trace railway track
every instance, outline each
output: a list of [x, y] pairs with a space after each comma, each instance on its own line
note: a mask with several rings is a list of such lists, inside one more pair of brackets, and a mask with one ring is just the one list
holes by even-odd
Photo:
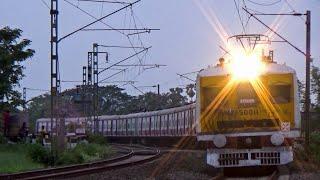
[[0, 175], [0, 179], [10, 180], [13, 179], [24, 179], [28, 180], [35, 179], [48, 179], [52, 178], [57, 179], [64, 178], [75, 177], [88, 174], [101, 172], [111, 170], [137, 165], [152, 161], [160, 157], [160, 150], [156, 149], [152, 149], [140, 148], [136, 147], [132, 148], [119, 145], [117, 148], [121, 148], [127, 150], [127, 153], [121, 156], [115, 158], [93, 162], [75, 165], [54, 168], [44, 169], [24, 172], [11, 174], [4, 174]]

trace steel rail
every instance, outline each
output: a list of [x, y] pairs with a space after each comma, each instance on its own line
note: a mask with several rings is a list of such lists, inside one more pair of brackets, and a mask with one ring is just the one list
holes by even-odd
[[[106, 160], [103, 160], [94, 162], [75, 165], [61, 167], [24, 172], [11, 174], [4, 174], [0, 175], [0, 179], [39, 179], [60, 178], [75, 177], [88, 174], [94, 173], [121, 168], [137, 165], [152, 161], [156, 159], [161, 156], [160, 150], [153, 150], [151, 151], [144, 147], [142, 151], [140, 146], [140, 150], [131, 150], [130, 153], [126, 154], [122, 156]], [[137, 160], [129, 161], [128, 160], [134, 156], [146, 156], [148, 157]], [[122, 162], [127, 160], [129, 162]]]
[[30, 178], [33, 179], [33, 177], [44, 175], [49, 175], [57, 173], [65, 172], [66, 171], [70, 171], [88, 168], [93, 167], [102, 166], [102, 165], [114, 163], [120, 161], [131, 158], [134, 154], [133, 150], [132, 152], [131, 150], [130, 152], [124, 155], [117, 157], [105, 160], [103, 160], [92, 162], [80, 164], [66, 166], [54, 168], [42, 169], [30, 171], [23, 172], [10, 174], [2, 174], [0, 175], [0, 179], [26, 179]]

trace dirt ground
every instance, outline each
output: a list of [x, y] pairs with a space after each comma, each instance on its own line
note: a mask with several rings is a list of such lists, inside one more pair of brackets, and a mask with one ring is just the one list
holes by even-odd
[[[191, 152], [183, 152], [167, 154], [164, 155], [159, 159], [152, 162], [137, 166], [131, 167], [94, 174], [84, 176], [75, 178], [72, 179], [76, 179], [85, 180], [89, 179], [122, 180], [126, 179], [135, 180], [149, 179], [164, 180], [205, 180], [212, 179], [218, 175], [221, 170], [213, 168], [207, 165], [205, 159], [205, 151], [193, 151]], [[309, 162], [298, 153], [294, 162], [286, 166], [287, 169], [290, 175], [289, 179], [295, 180], [300, 179], [316, 180], [320, 179], [320, 168], [313, 163]]]

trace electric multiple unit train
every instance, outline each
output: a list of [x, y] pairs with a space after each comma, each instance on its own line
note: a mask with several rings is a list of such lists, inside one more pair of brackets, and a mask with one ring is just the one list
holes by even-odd
[[[286, 65], [274, 62], [270, 56], [263, 56], [253, 63], [252, 57], [245, 58], [244, 64], [230, 63], [221, 58], [219, 64], [200, 71], [197, 77], [197, 96], [196, 103], [180, 107], [150, 112], [146, 112], [124, 115], [98, 116], [98, 127], [97, 131], [105, 136], [145, 138], [152, 137], [196, 137], [198, 141], [207, 145], [207, 163], [215, 167], [231, 167], [277, 165], [286, 164], [293, 161], [293, 139], [300, 136], [300, 125], [301, 117], [300, 112], [297, 79], [295, 71]], [[37, 132], [43, 127], [50, 132], [50, 119], [46, 118], [37, 120]], [[85, 124], [87, 118], [82, 117], [78, 118], [66, 118], [66, 125], [71, 122]]]
[[[197, 88], [196, 117], [198, 126], [196, 127], [197, 137], [198, 141], [204, 141], [208, 143], [207, 154], [207, 164], [217, 167], [258, 166], [265, 165], [277, 165], [286, 164], [293, 161], [293, 153], [292, 149], [293, 139], [300, 136], [300, 124], [301, 118], [299, 106], [298, 88], [295, 70], [284, 64], [276, 64], [269, 56], [264, 56], [260, 62], [263, 67], [257, 75], [252, 72], [252, 68], [259, 68], [247, 63], [247, 67], [230, 67], [230, 64], [221, 59], [219, 64], [201, 71], [198, 75], [197, 80]], [[240, 73], [235, 72], [233, 68], [243, 68], [237, 69]]]

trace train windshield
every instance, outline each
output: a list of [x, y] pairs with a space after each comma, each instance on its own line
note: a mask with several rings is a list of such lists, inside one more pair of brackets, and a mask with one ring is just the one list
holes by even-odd
[[285, 103], [289, 103], [290, 102], [291, 94], [291, 85], [287, 84], [282, 84], [284, 85], [270, 85], [269, 88], [270, 93], [272, 97], [272, 99], [271, 99], [273, 103], [281, 104]]
[[203, 87], [202, 90], [203, 95], [202, 98], [204, 99], [200, 100], [203, 102], [202, 111], [205, 110], [203, 109], [209, 106], [211, 102], [213, 102], [216, 97], [221, 89], [222, 88], [217, 87], [213, 87], [214, 86], [210, 87]]

